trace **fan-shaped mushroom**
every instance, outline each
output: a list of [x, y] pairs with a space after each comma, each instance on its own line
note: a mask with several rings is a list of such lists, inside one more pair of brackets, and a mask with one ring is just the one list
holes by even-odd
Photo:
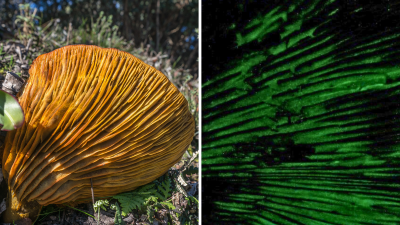
[[180, 159], [190, 143], [194, 134], [194, 119], [188, 109], [187, 101], [174, 85], [159, 71], [143, 62], [130, 54], [114, 49], [106, 49], [93, 46], [75, 45], [61, 48], [37, 58], [29, 70], [30, 77], [25, 88], [18, 98], [26, 116], [24, 127], [8, 133], [3, 151], [2, 169], [9, 188], [9, 201], [4, 221], [11, 221], [23, 217], [35, 217], [40, 205], [57, 204], [75, 201], [89, 201], [91, 196], [90, 179], [92, 177], [95, 196], [111, 196], [121, 192], [129, 191], [154, 180], [163, 174]]

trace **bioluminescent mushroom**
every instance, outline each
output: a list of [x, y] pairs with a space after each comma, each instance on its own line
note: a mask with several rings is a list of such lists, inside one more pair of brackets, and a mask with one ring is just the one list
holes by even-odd
[[129, 191], [154, 180], [162, 175], [173, 165], [179, 161], [194, 137], [194, 119], [189, 111], [186, 99], [168, 79], [165, 75], [130, 54], [114, 49], [107, 49], [94, 46], [74, 45], [61, 48], [38, 57], [29, 70], [30, 76], [24, 89], [19, 96], [19, 100], [25, 114], [25, 123], [22, 127], [7, 134], [2, 156], [2, 170], [9, 187], [8, 207], [3, 218], [6, 222], [25, 217], [35, 217], [41, 205], [60, 204], [70, 202], [91, 201], [91, 179], [97, 197], [111, 196], [123, 192]]
[[237, 4], [219, 1], [208, 1], [203, 8], [203, 44], [202, 97], [202, 220], [204, 224], [399, 224], [400, 218], [400, 68], [400, 27], [396, 19], [400, 13], [400, 5], [398, 1], [387, 2], [323, 0], [295, 1], [243, 1]]

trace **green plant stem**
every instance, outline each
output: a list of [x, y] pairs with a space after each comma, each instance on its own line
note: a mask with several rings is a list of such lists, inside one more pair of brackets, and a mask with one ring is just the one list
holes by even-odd
[[63, 205], [71, 208], [78, 211], [83, 213], [89, 216], [94, 218], [95, 219], [96, 219], [95, 216], [91, 215], [90, 214], [76, 208], [72, 207], [68, 205], [63, 204]]

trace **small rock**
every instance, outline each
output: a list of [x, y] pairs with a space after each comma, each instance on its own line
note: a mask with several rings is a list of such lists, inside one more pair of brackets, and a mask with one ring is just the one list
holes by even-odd
[[33, 38], [29, 39], [27, 45], [25, 49], [28, 50], [29, 50], [30, 47], [32, 43], [32, 39]]
[[15, 96], [19, 91], [21, 89], [25, 82], [23, 79], [16, 74], [12, 72], [8, 72], [7, 71], [5, 80], [3, 83], [2, 90], [10, 94]]
[[57, 218], [57, 217], [53, 215], [51, 216], [50, 217], [51, 220], [56, 220]]
[[124, 218], [123, 221], [128, 224], [132, 224], [130, 223], [134, 222], [134, 217], [131, 213], [127, 216], [129, 217]]
[[195, 192], [196, 194], [197, 188], [197, 182], [192, 182], [190, 186], [192, 187], [190, 189], [187, 193], [189, 194], [187, 195], [194, 196]]

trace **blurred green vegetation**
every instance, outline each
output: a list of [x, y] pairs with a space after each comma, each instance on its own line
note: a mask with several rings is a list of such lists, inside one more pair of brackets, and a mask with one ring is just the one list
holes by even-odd
[[[152, 0], [148, 1], [142, 0], [135, 1], [121, 0], [78, 0], [74, 1], [70, 0], [35, 0], [31, 1], [21, 0], [0, 0], [0, 39], [7, 39], [15, 35], [18, 28], [17, 22], [21, 22], [20, 14], [27, 14], [23, 10], [19, 8], [19, 4], [29, 4], [31, 12], [36, 9], [36, 18], [40, 17], [40, 21], [36, 19], [35, 23], [39, 25], [44, 29], [51, 23], [57, 22], [58, 29], [67, 34], [71, 27], [78, 28], [79, 32], [86, 31], [86, 34], [79, 33], [75, 34], [78, 41], [83, 44], [100, 44], [90, 42], [97, 39], [93, 36], [97, 35], [98, 42], [107, 42], [111, 37], [119, 34], [126, 42], [126, 46], [130, 48], [148, 48], [156, 53], [161, 52], [168, 55], [173, 62], [181, 57], [179, 64], [187, 69], [191, 69], [197, 72], [198, 38], [196, 31], [198, 27], [198, 0]], [[95, 22], [99, 18], [104, 18], [104, 20]], [[104, 17], [100, 14], [104, 11]], [[107, 32], [106, 36], [103, 35]]]

